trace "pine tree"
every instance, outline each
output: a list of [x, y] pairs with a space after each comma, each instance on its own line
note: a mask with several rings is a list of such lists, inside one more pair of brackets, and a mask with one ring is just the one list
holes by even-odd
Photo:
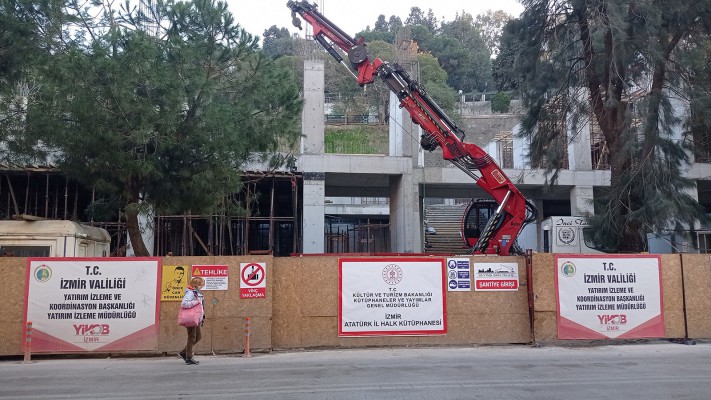
[[[158, 2], [153, 14], [147, 15], [133, 8], [117, 14], [107, 9], [105, 24], [111, 29], [103, 31], [93, 27], [85, 33], [87, 40], [69, 44], [65, 50], [54, 55], [51, 68], [44, 69], [45, 82], [40, 93], [29, 105], [28, 123], [36, 140], [52, 150], [58, 166], [70, 177], [108, 196], [121, 199], [133, 250], [138, 257], [149, 254], [141, 238], [137, 214], [146, 209], [161, 213], [212, 213], [228, 193], [239, 191], [240, 170], [255, 152], [275, 152], [282, 144], [293, 145], [299, 134], [298, 123], [301, 107], [298, 89], [292, 76], [258, 51], [257, 40], [240, 28], [222, 2], [195, 1], [186, 3]], [[166, 27], [153, 33], [148, 27]]]

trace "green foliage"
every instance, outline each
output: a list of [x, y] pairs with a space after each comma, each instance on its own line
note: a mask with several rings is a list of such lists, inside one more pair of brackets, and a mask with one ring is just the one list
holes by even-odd
[[517, 92], [522, 80], [521, 73], [515, 69], [516, 63], [518, 58], [521, 53], [521, 43], [518, 37], [518, 33], [521, 29], [521, 25], [522, 21], [518, 19], [513, 19], [508, 21], [504, 27], [499, 40], [499, 51], [497, 56], [492, 62], [492, 77], [495, 89], [503, 91], [513, 91]]
[[115, 220], [116, 216], [116, 211], [120, 209], [123, 205], [118, 197], [100, 197], [92, 201], [84, 212], [85, 221], [93, 220], [94, 221], [108, 221]]
[[35, 95], [40, 85], [40, 71], [51, 63], [48, 56], [57, 50], [56, 42], [58, 38], [54, 36], [63, 21], [71, 19], [63, 11], [64, 0], [49, 0], [42, 2], [26, 0], [0, 0], [0, 142], [0, 161], [8, 163], [44, 163], [46, 159], [44, 150], [36, 145], [37, 143], [25, 136], [27, 111], [27, 101]]
[[374, 41], [381, 41], [392, 42], [394, 39], [394, 35], [387, 32], [381, 32], [375, 31], [368, 27], [364, 30], [356, 33], [355, 37], [362, 37], [367, 44]]
[[[365, 91], [356, 84], [353, 76], [343, 70], [342, 66], [333, 61], [329, 56], [325, 55], [325, 78], [326, 92], [339, 94], [333, 113], [350, 115], [375, 113], [381, 123], [387, 122], [390, 91], [379, 79]], [[447, 83], [447, 73], [432, 55], [421, 53], [416, 56], [419, 63], [420, 81], [434, 100], [445, 110], [454, 110], [456, 101], [456, 92]], [[384, 61], [391, 62], [396, 59], [396, 50], [394, 45], [378, 40], [366, 44], [371, 58], [380, 58]]]
[[5, 88], [13, 81], [17, 79], [30, 56], [39, 51], [40, 41], [38, 27], [34, 24], [33, 19], [38, 14], [32, 6], [32, 2], [24, 1], [0, 0], [0, 84]]
[[351, 154], [386, 154], [388, 146], [388, 129], [381, 126], [365, 125], [353, 125], [351, 126], [327, 126], [325, 133], [325, 147], [326, 153]]
[[278, 68], [284, 71], [291, 71], [292, 76], [295, 81], [295, 86], [299, 88], [303, 88], [303, 69], [304, 61], [303, 57], [298, 56], [294, 55], [286, 55], [280, 57], [275, 60], [275, 64], [276, 64]]
[[[561, 166], [549, 161], [558, 159], [560, 148], [555, 143], [568, 143], [567, 132], [577, 132], [582, 123], [594, 117], [610, 151], [611, 186], [596, 197], [595, 217], [591, 218], [595, 242], [620, 251], [640, 251], [646, 248], [646, 233], [669, 229], [693, 229], [695, 221], [705, 220], [704, 209], [685, 191], [693, 188], [693, 182], [681, 175], [688, 162], [689, 148], [676, 134], [684, 124], [687, 108], [674, 98], [691, 98], [695, 90], [709, 91], [708, 82], [692, 80], [698, 71], [682, 55], [708, 40], [711, 8], [688, 2], [679, 4], [672, 10], [662, 1], [609, 3], [603, 8], [591, 3], [570, 1], [563, 2], [554, 16], [550, 14], [549, 1], [529, 0], [519, 23], [510, 25], [511, 33], [517, 36], [510, 42], [520, 50], [513, 61], [513, 76], [520, 76], [527, 112], [522, 124], [524, 134], [531, 138], [531, 160], [533, 165], [546, 161], [550, 173]], [[696, 111], [709, 116], [711, 110], [702, 103]]]
[[287, 29], [283, 27], [278, 29], [276, 25], [272, 25], [269, 29], [265, 30], [263, 34], [263, 38], [262, 51], [268, 56], [276, 58], [282, 56], [294, 54], [294, 40]]
[[421, 25], [413, 25], [409, 26], [412, 40], [418, 44], [421, 51], [429, 51], [428, 45], [433, 39], [434, 33], [425, 27]]
[[[440, 23], [431, 10], [427, 13], [418, 7], [412, 7], [406, 21], [412, 40], [418, 43], [421, 54], [427, 54], [439, 64], [439, 71], [428, 77], [429, 71], [423, 71], [420, 81], [426, 86], [427, 90], [445, 110], [453, 110], [457, 92], [453, 88], [465, 91], [484, 91], [493, 87], [491, 72], [490, 47], [495, 48], [498, 44], [501, 26], [510, 16], [500, 11], [488, 13], [476, 20], [469, 14], [457, 15], [454, 21]], [[392, 62], [396, 60], [395, 48], [391, 45], [397, 32], [404, 25], [399, 17], [391, 16], [386, 20], [385, 15], [379, 15], [372, 29], [368, 27], [354, 36], [362, 36], [367, 44], [371, 58], [379, 57], [385, 61]], [[358, 97], [352, 77], [326, 58], [326, 90], [330, 93], [339, 93], [344, 102], [356, 101]], [[368, 93], [368, 103], [377, 113], [381, 121], [387, 120], [387, 99], [390, 92], [379, 88], [376, 83], [374, 93]], [[424, 62], [427, 67], [432, 66], [427, 58]], [[346, 110], [345, 106], [341, 104], [340, 109]], [[447, 81], [440, 81], [443, 75]], [[482, 32], [487, 35], [485, 41]]]
[[452, 87], [466, 92], [473, 91], [482, 91], [486, 90], [491, 79], [490, 52], [474, 24], [473, 17], [469, 14], [465, 13], [456, 17], [454, 21], [441, 23], [441, 29], [431, 30], [427, 27], [417, 26], [412, 26], [412, 37], [418, 44], [423, 52], [430, 52], [439, 62], [448, 75], [448, 84]]
[[[389, 116], [389, 106], [390, 90], [381, 82], [377, 81], [364, 95], [367, 96], [369, 109], [375, 112], [380, 123], [387, 123]], [[368, 43], [368, 51], [372, 58], [380, 58], [385, 61], [391, 62], [396, 59], [396, 49], [394, 45], [383, 41], [376, 41]]]
[[508, 113], [510, 108], [511, 99], [509, 95], [503, 92], [499, 91], [492, 96], [491, 101], [491, 106], [492, 112], [497, 113]]
[[227, 194], [239, 190], [240, 169], [254, 152], [273, 152], [285, 143], [293, 145], [300, 135], [298, 121], [301, 110], [299, 91], [291, 72], [258, 52], [257, 40], [237, 26], [223, 2], [196, 1], [185, 3], [157, 3], [157, 14], [165, 17], [154, 24], [166, 28], [155, 37], [143, 29], [145, 16], [135, 9], [124, 14], [112, 14], [106, 29], [97, 21], [75, 27], [92, 40], [68, 43], [61, 51], [53, 52], [47, 65], [37, 66], [38, 91], [28, 99], [27, 116], [23, 137], [52, 152], [54, 161], [69, 177], [97, 190], [100, 195], [120, 199], [125, 210], [139, 202], [150, 206], [158, 213], [210, 212], [220, 205]]
[[[389, 17], [388, 24], [387, 29], [388, 27], [388, 32], [397, 33], [404, 25], [402, 21], [399, 17], [393, 15]], [[390, 42], [388, 43], [392, 43], [394, 42]]]
[[378, 20], [376, 21], [373, 30], [369, 26], [364, 30], [359, 32], [354, 36], [357, 38], [362, 36], [366, 43], [370, 43], [376, 41], [381, 41], [389, 43], [394, 43], [396, 34], [403, 24], [400, 18], [392, 15], [386, 22], [384, 15], [379, 15]]
[[409, 26], [421, 26], [427, 29], [430, 33], [434, 33], [438, 28], [438, 21], [431, 8], [426, 15], [423, 10], [418, 7], [411, 7], [410, 13], [406, 19], [405, 24]]
[[491, 54], [497, 56], [499, 52], [499, 47], [501, 38], [505, 25], [514, 17], [501, 10], [494, 11], [488, 10], [483, 14], [477, 15], [474, 22], [474, 26], [479, 33]]
[[438, 105], [444, 110], [449, 113], [453, 112], [457, 99], [457, 94], [455, 90], [448, 86], [447, 81], [447, 73], [438, 63], [436, 58], [429, 54], [418, 54], [417, 59], [419, 63], [420, 75], [421, 73], [420, 81], [425, 88], [427, 92]]

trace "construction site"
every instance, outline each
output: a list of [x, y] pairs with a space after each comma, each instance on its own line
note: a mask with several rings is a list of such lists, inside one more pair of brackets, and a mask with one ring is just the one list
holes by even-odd
[[[239, 215], [157, 215], [147, 225], [150, 234], [144, 237], [153, 255], [192, 255], [196, 256], [221, 255], [272, 254], [282, 256], [289, 255], [298, 249], [299, 226], [298, 199], [300, 180], [299, 174], [275, 173], [269, 175], [258, 173], [246, 173], [243, 177], [243, 189], [235, 194], [231, 200], [249, 206]], [[69, 220], [106, 229], [111, 237], [111, 256], [125, 256], [127, 247], [127, 233], [120, 209], [97, 197], [94, 191], [69, 180], [56, 167], [34, 165], [22, 167], [16, 166], [3, 168], [0, 184], [0, 193], [4, 194], [0, 212], [0, 219], [32, 221], [45, 220]]]
[[[211, 215], [144, 215], [143, 237], [151, 256], [213, 256], [317, 254], [326, 253], [409, 253], [462, 254], [468, 252], [461, 235], [463, 227], [462, 219], [470, 202], [490, 198], [473, 180], [442, 157], [442, 150], [424, 151], [420, 145], [421, 128], [413, 123], [407, 111], [398, 107], [398, 99], [391, 92], [386, 122], [373, 115], [344, 115], [335, 113], [338, 94], [326, 93], [324, 60], [315, 53], [322, 50], [311, 41], [301, 41], [304, 61], [297, 66], [304, 79], [301, 147], [293, 153], [297, 166], [272, 170], [253, 165], [244, 170], [241, 185], [224, 201], [239, 207], [225, 207]], [[476, 144], [489, 154], [522, 193], [539, 211], [537, 219], [519, 240], [521, 248], [539, 251], [544, 247], [539, 224], [549, 216], [580, 216], [594, 213], [592, 202], [595, 192], [610, 186], [609, 151], [594, 118], [589, 119], [568, 143], [557, 143], [562, 152], [556, 186], [549, 186], [544, 165], [530, 166], [527, 160], [528, 143], [517, 135], [523, 109], [520, 101], [513, 99], [509, 113], [493, 112], [485, 93], [461, 94], [457, 104], [459, 125], [467, 133], [466, 140]], [[111, 237], [111, 256], [132, 255], [119, 201], [102, 198], [93, 190], [70, 180], [53, 165], [6, 165], [0, 166], [0, 220], [69, 220], [108, 230]], [[687, 171], [687, 177], [696, 181], [696, 189], [689, 193], [703, 205], [711, 204], [710, 164], [706, 152], [709, 147], [700, 136], [697, 140], [696, 161]], [[328, 139], [335, 126], [378, 125], [380, 133], [363, 138], [359, 147], [345, 147]], [[667, 245], [665, 252], [711, 252], [711, 232], [702, 229], [697, 232], [699, 248], [691, 240]], [[406, 35], [398, 38], [398, 61], [417, 77], [416, 44]], [[566, 130], [567, 126], [560, 120], [546, 129]], [[482, 229], [487, 220], [482, 213], [475, 223]]]

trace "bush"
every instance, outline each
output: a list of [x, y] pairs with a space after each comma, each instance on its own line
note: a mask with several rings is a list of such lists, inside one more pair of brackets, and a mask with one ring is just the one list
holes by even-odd
[[508, 113], [510, 108], [511, 99], [509, 95], [503, 92], [499, 91], [492, 96], [491, 103], [491, 108], [492, 112], [497, 113]]

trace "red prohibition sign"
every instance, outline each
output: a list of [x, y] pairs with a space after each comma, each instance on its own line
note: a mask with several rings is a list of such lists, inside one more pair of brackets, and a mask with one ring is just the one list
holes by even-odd
[[[248, 263], [243, 269], [241, 275], [242, 280], [246, 285], [251, 286], [256, 286], [261, 284], [265, 277], [265, 272], [262, 266], [258, 264], [254, 263]], [[250, 266], [254, 269], [250, 272], [247, 271]], [[255, 278], [256, 278], [256, 282], [249, 282]]]

